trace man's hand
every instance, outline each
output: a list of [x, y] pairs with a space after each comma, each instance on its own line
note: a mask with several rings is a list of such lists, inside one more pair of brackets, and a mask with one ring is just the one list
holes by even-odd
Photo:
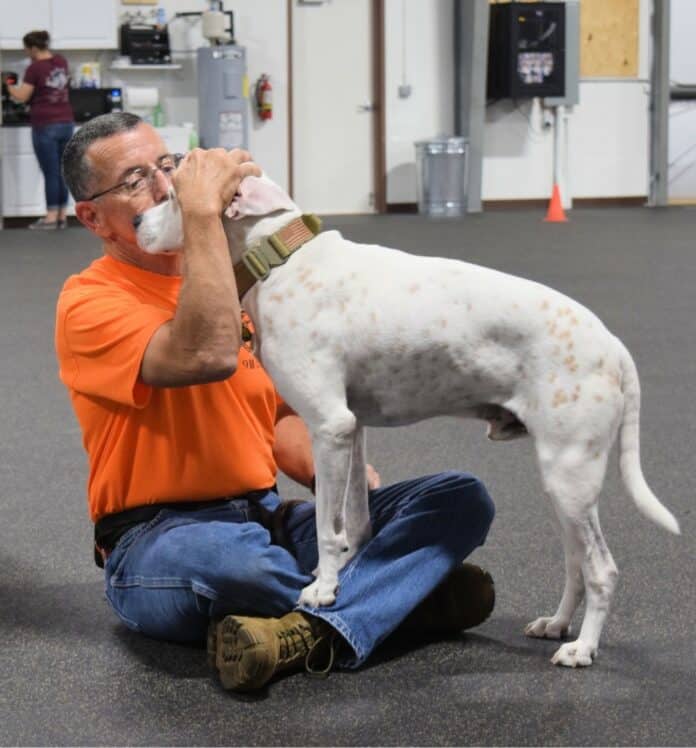
[[381, 485], [381, 479], [379, 474], [372, 465], [368, 463], [366, 466], [366, 470], [368, 489], [370, 490], [379, 488]]
[[180, 164], [172, 178], [172, 182], [177, 194], [177, 198], [184, 214], [190, 214], [220, 217], [225, 209], [231, 202], [238, 190], [240, 182], [247, 176], [261, 176], [262, 170], [251, 160], [251, 156], [246, 150], [236, 149], [230, 151], [220, 148], [205, 150], [197, 148], [191, 151]]

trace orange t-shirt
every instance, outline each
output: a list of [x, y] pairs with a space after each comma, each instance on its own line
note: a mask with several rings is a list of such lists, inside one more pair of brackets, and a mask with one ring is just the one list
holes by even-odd
[[65, 282], [57, 303], [56, 342], [60, 378], [68, 389], [83, 435], [83, 443], [89, 457], [88, 503], [92, 520], [137, 506], [160, 503], [211, 499], [271, 487], [276, 481], [276, 466], [273, 456], [274, 427], [278, 398], [269, 377], [249, 350], [241, 349], [235, 374], [222, 382], [175, 388], [159, 388], [146, 385], [139, 378], [142, 357], [155, 330], [174, 316], [182, 277], [159, 275], [105, 256]]

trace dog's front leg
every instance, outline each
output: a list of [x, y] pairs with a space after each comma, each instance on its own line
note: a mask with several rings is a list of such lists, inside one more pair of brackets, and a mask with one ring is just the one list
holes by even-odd
[[348, 549], [343, 563], [347, 563], [372, 536], [369, 508], [366, 469], [365, 444], [365, 434], [364, 427], [357, 426], [354, 435], [350, 471], [350, 480], [348, 490], [346, 491], [344, 513], [347, 544]]
[[350, 481], [351, 461], [357, 420], [348, 409], [341, 409], [317, 428], [312, 430], [312, 442], [316, 473], [316, 506], [318, 561], [315, 581], [302, 590], [298, 603], [314, 607], [330, 605], [334, 602], [338, 583], [338, 573], [350, 556], [350, 550], [345, 522], [344, 507]]

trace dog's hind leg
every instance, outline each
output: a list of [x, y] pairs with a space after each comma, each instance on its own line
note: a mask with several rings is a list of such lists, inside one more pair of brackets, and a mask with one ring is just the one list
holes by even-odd
[[600, 636], [618, 574], [617, 569], [602, 535], [597, 514], [597, 500], [605, 475], [608, 449], [592, 453], [575, 443], [560, 450], [539, 448], [539, 457], [545, 489], [552, 501], [562, 529], [565, 556], [566, 576], [564, 592], [556, 614], [550, 618], [540, 618], [528, 625], [525, 631], [530, 636], [558, 638], [568, 631], [571, 619], [584, 594], [586, 599], [585, 615], [578, 639], [561, 646], [552, 659], [555, 664], [575, 667], [591, 665], [597, 651]]
[[345, 519], [345, 503], [351, 488], [351, 466], [357, 422], [355, 416], [344, 403], [334, 402], [332, 406], [326, 406], [320, 423], [309, 423], [312, 436], [312, 444], [316, 470], [316, 507], [318, 562], [315, 581], [302, 590], [299, 602], [313, 607], [331, 605], [335, 600], [335, 595], [338, 584], [338, 572], [357, 549], [350, 548]]

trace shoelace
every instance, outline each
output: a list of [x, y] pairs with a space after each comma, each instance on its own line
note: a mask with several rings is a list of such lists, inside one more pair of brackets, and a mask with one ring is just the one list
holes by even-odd
[[[333, 667], [335, 658], [336, 642], [339, 636], [337, 631], [332, 630], [328, 633], [318, 637], [307, 653], [305, 660], [305, 669], [308, 674], [314, 677], [327, 678]], [[315, 656], [321, 645], [328, 643], [329, 650], [328, 653], [328, 662], [324, 668], [315, 669], [312, 665], [312, 658]]]
[[313, 634], [310, 626], [294, 626], [280, 631], [276, 633], [280, 640], [279, 659], [280, 663], [284, 663], [302, 655], [308, 655], [313, 646]]

